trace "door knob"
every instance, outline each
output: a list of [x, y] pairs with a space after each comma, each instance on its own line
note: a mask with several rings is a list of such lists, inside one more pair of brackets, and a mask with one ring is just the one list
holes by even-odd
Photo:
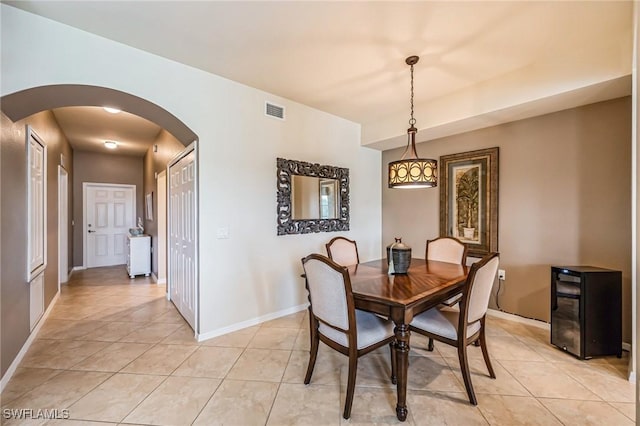
[[94, 233], [97, 231], [92, 230], [88, 230], [89, 233]]

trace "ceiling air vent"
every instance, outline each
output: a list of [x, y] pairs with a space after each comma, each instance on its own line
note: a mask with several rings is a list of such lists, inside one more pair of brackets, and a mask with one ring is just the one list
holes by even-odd
[[269, 102], [265, 102], [265, 115], [276, 118], [282, 120], [286, 119], [285, 118], [285, 111], [284, 107], [280, 106], [274, 104]]

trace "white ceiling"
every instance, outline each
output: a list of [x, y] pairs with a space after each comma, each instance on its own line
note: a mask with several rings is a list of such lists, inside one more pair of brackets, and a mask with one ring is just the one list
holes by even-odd
[[354, 2], [190, 1], [149, 2], [143, 1], [4, 1], [11, 5], [293, 100], [362, 124], [362, 144], [383, 150], [402, 145], [409, 115], [409, 70], [403, 59], [417, 53], [421, 58], [415, 69], [415, 103], [419, 141], [631, 94], [632, 27], [632, 2], [494, 1]]
[[[161, 129], [155, 124], [143, 118], [123, 111], [116, 114], [110, 113], [99, 107], [65, 107], [53, 109], [54, 116], [74, 150], [88, 151], [109, 154], [115, 154], [137, 156], [144, 156], [149, 147], [156, 139]], [[104, 144], [106, 140], [118, 142], [118, 148], [114, 150], [106, 148]]]

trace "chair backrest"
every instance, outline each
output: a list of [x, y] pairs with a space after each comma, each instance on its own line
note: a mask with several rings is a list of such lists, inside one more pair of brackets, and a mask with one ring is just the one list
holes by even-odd
[[455, 238], [451, 237], [440, 237], [433, 240], [427, 240], [425, 258], [428, 260], [432, 260], [465, 265], [467, 248], [462, 242]]
[[359, 262], [359, 258], [356, 241], [351, 240], [343, 237], [336, 237], [332, 239], [325, 245], [329, 258], [340, 265], [346, 266], [358, 264]]
[[463, 294], [463, 298], [461, 308], [464, 312], [460, 317], [465, 319], [466, 324], [470, 324], [482, 319], [485, 315], [487, 310], [491, 292], [499, 265], [499, 253], [491, 253], [472, 265], [467, 280], [467, 284]]
[[326, 257], [319, 254], [312, 254], [302, 259], [303, 268], [305, 272], [312, 314], [319, 320], [326, 324], [345, 332], [351, 330], [351, 325], [355, 323], [355, 311], [351, 283], [347, 269]]

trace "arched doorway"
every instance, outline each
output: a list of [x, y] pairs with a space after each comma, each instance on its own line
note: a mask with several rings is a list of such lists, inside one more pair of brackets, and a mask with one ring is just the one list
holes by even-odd
[[[63, 84], [31, 88], [3, 96], [1, 100], [2, 112], [14, 123], [25, 119], [40, 112], [65, 107], [84, 107], [89, 106], [96, 107], [111, 106], [146, 119], [156, 124], [170, 134], [183, 146], [197, 165], [197, 135], [179, 119], [168, 111], [152, 102], [128, 93], [109, 88], [87, 85]], [[192, 283], [193, 289], [184, 289], [194, 296], [194, 301], [191, 305], [195, 312], [195, 319], [191, 323], [195, 331], [197, 326], [198, 264], [197, 239], [194, 242], [195, 256], [195, 261], [188, 264], [194, 270], [175, 274], [168, 274], [168, 287], [185, 288], [184, 284], [171, 281], [183, 277], [193, 277]], [[187, 221], [195, 225], [195, 236], [197, 237], [197, 203], [195, 207], [188, 212], [194, 216]], [[179, 263], [171, 260], [172, 250], [165, 250], [169, 258], [166, 263], [170, 265]], [[177, 213], [170, 208], [166, 210], [169, 217], [168, 224], [172, 223], [171, 215]], [[194, 204], [197, 202], [197, 185], [194, 181]], [[168, 295], [173, 298], [177, 296], [169, 290]], [[44, 292], [51, 294], [51, 289]], [[53, 297], [46, 297], [49, 302]], [[60, 162], [64, 161], [61, 155]], [[197, 182], [197, 173], [194, 177]], [[141, 216], [145, 212], [139, 212]], [[56, 277], [58, 273], [56, 265]]]
[[169, 132], [185, 146], [187, 146], [198, 139], [197, 135], [175, 116], [161, 107], [149, 101], [127, 93], [109, 88], [86, 85], [63, 84], [59, 85], [42, 86], [24, 90], [3, 96], [1, 100], [2, 111], [14, 122], [41, 111], [70, 106], [100, 106], [109, 105], [139, 116], [155, 123]]

